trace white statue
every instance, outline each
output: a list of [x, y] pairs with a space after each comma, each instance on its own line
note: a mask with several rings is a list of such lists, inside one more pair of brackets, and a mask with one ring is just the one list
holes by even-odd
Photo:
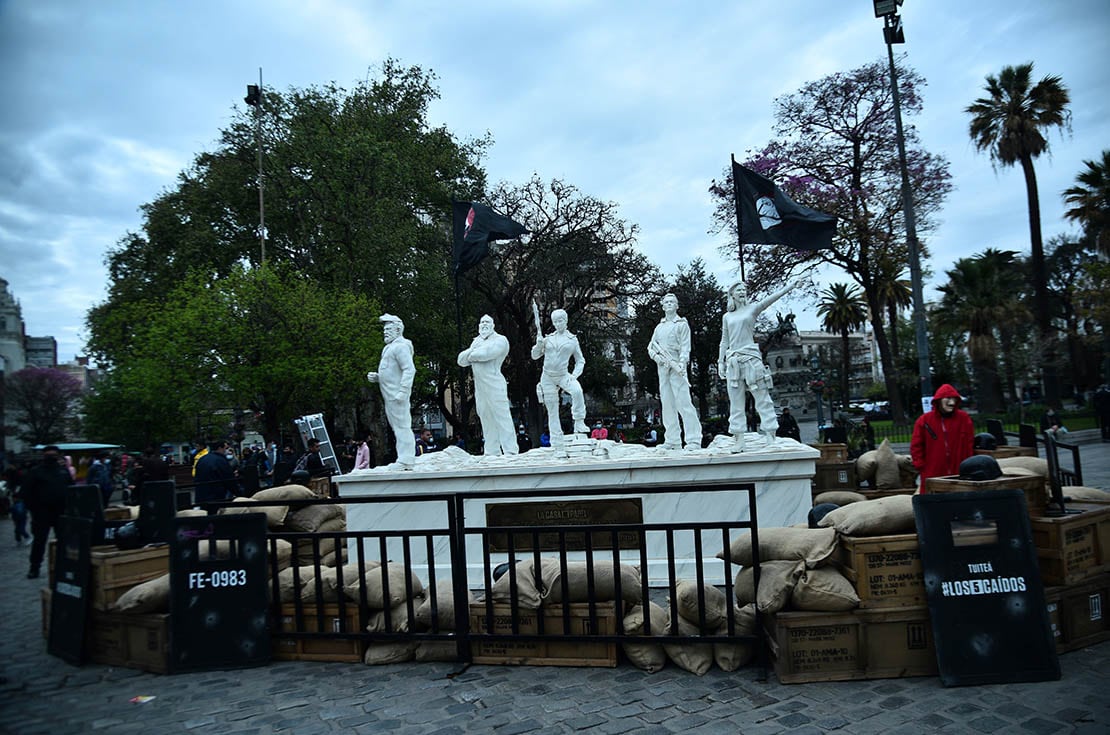
[[[532, 304], [537, 328], [537, 340], [531, 351], [532, 360], [543, 358], [543, 368], [536, 394], [544, 404], [548, 415], [548, 425], [552, 446], [565, 452], [562, 429], [559, 417], [559, 389], [571, 395], [572, 403], [573, 432], [587, 435], [589, 431], [585, 424], [585, 405], [583, 393], [578, 380], [585, 367], [585, 361], [577, 337], [567, 330], [568, 316], [564, 309], [557, 309], [550, 314], [555, 331], [547, 336], [543, 337], [537, 306]], [[573, 370], [569, 369], [572, 358], [574, 362]]]
[[415, 460], [415, 441], [412, 429], [410, 401], [412, 387], [415, 375], [414, 352], [412, 342], [403, 337], [404, 323], [398, 316], [382, 314], [379, 321], [383, 322], [385, 343], [377, 372], [368, 372], [367, 379], [373, 383], [379, 383], [387, 419], [396, 439], [397, 461], [386, 468], [411, 470]]
[[509, 351], [508, 339], [494, 330], [494, 320], [486, 314], [479, 321], [478, 334], [467, 349], [459, 353], [457, 361], [461, 367], [471, 366], [474, 378], [476, 410], [480, 419], [484, 438], [484, 455], [515, 455], [519, 452], [510, 410], [506, 380], [500, 369]]
[[728, 288], [727, 310], [723, 317], [722, 334], [719, 353], [718, 372], [725, 379], [730, 402], [729, 431], [735, 442], [734, 451], [743, 451], [746, 422], [745, 412], [746, 396], [745, 391], [751, 391], [760, 420], [760, 431], [768, 445], [774, 445], [778, 423], [770, 393], [774, 383], [769, 367], [763, 363], [762, 355], [754, 337], [754, 327], [758, 315], [776, 301], [799, 285], [795, 283], [775, 292], [753, 305], [748, 304], [746, 287], [741, 281]]
[[677, 315], [678, 301], [674, 294], [667, 293], [660, 302], [664, 315], [655, 329], [648, 347], [648, 354], [657, 363], [665, 440], [662, 449], [680, 449], [683, 445], [681, 430], [685, 430], [685, 449], [690, 450], [701, 448], [701, 427], [698, 415], [691, 401], [687, 367], [690, 357], [691, 333], [687, 320]]

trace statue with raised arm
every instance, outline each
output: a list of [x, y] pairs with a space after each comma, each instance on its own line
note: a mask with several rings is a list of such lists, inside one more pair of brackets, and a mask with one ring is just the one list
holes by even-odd
[[500, 369], [509, 351], [508, 339], [494, 330], [494, 320], [488, 315], [483, 315], [479, 321], [478, 334], [467, 349], [459, 353], [457, 360], [459, 367], [471, 367], [474, 379], [476, 408], [482, 427], [485, 455], [515, 455], [519, 453], [508, 397], [506, 380]]
[[412, 387], [415, 375], [414, 350], [412, 342], [403, 337], [404, 323], [399, 317], [389, 314], [382, 314], [379, 320], [383, 323], [385, 343], [377, 372], [368, 372], [367, 379], [373, 383], [378, 383], [381, 391], [386, 417], [396, 439], [397, 461], [386, 468], [407, 470], [412, 469], [415, 461], [415, 440], [412, 428], [410, 401]]
[[755, 323], [758, 315], [799, 284], [795, 283], [769, 295], [755, 304], [748, 304], [746, 285], [740, 281], [728, 288], [727, 309], [723, 318], [718, 364], [718, 374], [725, 379], [730, 403], [729, 430], [735, 442], [733, 451], [742, 452], [747, 421], [745, 413], [746, 391], [752, 392], [760, 422], [759, 430], [768, 445], [774, 445], [778, 423], [770, 393], [774, 382], [769, 368], [763, 361], [762, 355], [754, 336]]
[[[585, 407], [584, 396], [578, 380], [585, 367], [585, 361], [577, 337], [567, 330], [568, 318], [565, 310], [557, 309], [552, 312], [551, 318], [555, 331], [545, 337], [540, 330], [538, 311], [534, 304], [534, 310], [537, 321], [537, 340], [531, 351], [532, 360], [543, 358], [542, 374], [537, 389], [537, 396], [546, 407], [549, 431], [553, 447], [565, 454], [565, 447], [559, 415], [559, 390], [564, 391], [570, 395], [572, 402], [573, 433], [587, 434], [589, 430], [585, 424]], [[570, 367], [571, 360], [575, 364]]]
[[655, 329], [648, 347], [648, 354], [657, 364], [665, 439], [662, 449], [683, 449], [683, 431], [685, 435], [685, 447], [688, 451], [701, 448], [701, 427], [699, 418], [691, 400], [687, 368], [689, 362], [691, 346], [691, 331], [686, 319], [677, 315], [678, 301], [674, 294], [668, 293], [660, 301], [664, 316]]

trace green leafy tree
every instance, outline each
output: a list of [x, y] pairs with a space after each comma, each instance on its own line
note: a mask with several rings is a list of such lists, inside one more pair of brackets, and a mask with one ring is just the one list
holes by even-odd
[[26, 367], [5, 378], [0, 373], [0, 378], [9, 417], [14, 415], [17, 426], [7, 428], [16, 429], [19, 439], [29, 444], [45, 444], [60, 441], [66, 437], [68, 421], [73, 408], [82, 392], [81, 381], [65, 372], [54, 368]]
[[1033, 160], [1050, 149], [1045, 133], [1052, 128], [1066, 129], [1070, 125], [1069, 93], [1059, 76], [1047, 76], [1034, 84], [1032, 80], [1033, 63], [1020, 65], [1004, 67], [998, 76], [987, 75], [985, 88], [986, 96], [979, 98], [965, 109], [972, 117], [969, 127], [970, 137], [978, 150], [988, 152], [993, 163], [1008, 166], [1020, 164], [1025, 178], [1031, 246], [1031, 274], [1033, 279], [1034, 313], [1042, 344], [1048, 348], [1044, 355], [1043, 368], [1046, 403], [1059, 408], [1060, 400], [1055, 355], [1052, 349], [1051, 324], [1045, 255], [1042, 238], [1038, 192]]
[[[829, 75], [775, 101], [775, 140], [748, 156], [745, 165], [769, 177], [796, 201], [838, 216], [838, 227], [831, 249], [800, 253], [783, 246], [745, 246], [748, 280], [757, 292], [788, 281], [793, 273], [821, 264], [830, 264], [850, 277], [863, 291], [895, 418], [904, 419], [903, 403], [897, 388], [897, 365], [884, 322], [883, 263], [907, 263], [909, 254], [903, 237], [901, 178], [896, 144], [894, 111], [886, 59], [845, 72]], [[904, 133], [919, 236], [925, 237], [935, 226], [935, 216], [951, 187], [947, 160], [922, 148], [916, 129], [910, 124]], [[923, 78], [899, 60], [898, 75], [903, 115], [911, 117], [922, 112]], [[731, 170], [720, 183], [715, 181], [710, 188], [716, 199], [715, 227], [736, 233]], [[722, 251], [734, 252], [731, 245]]]
[[989, 249], [973, 258], [961, 258], [946, 274], [949, 280], [938, 289], [943, 294], [938, 318], [949, 327], [961, 329], [967, 336], [967, 352], [972, 364], [979, 407], [985, 412], [996, 413], [1003, 410], [1002, 380], [999, 341], [999, 324], [1010, 323], [1022, 311], [1014, 294], [1020, 293], [1021, 271], [1015, 267], [1015, 252]]
[[1084, 390], [1098, 385], [1103, 347], [1103, 324], [1098, 320], [1092, 299], [1092, 279], [1090, 265], [1098, 260], [1098, 250], [1092, 237], [1072, 238], [1057, 236], [1048, 242], [1046, 262], [1049, 272], [1048, 284], [1051, 295], [1054, 315], [1063, 328], [1068, 370], [1065, 372], [1073, 390]]
[[1077, 184], [1064, 191], [1064, 198], [1069, 207], [1064, 216], [1082, 225], [1086, 234], [1090, 237], [1104, 255], [1110, 256], [1110, 148], [1102, 152], [1101, 161], [1084, 161], [1086, 168], [1076, 176]]
[[842, 404], [846, 408], [850, 395], [851, 355], [849, 340], [851, 332], [861, 328], [867, 321], [867, 305], [859, 289], [849, 284], [841, 283], [833, 283], [822, 293], [816, 314], [822, 321], [822, 327], [824, 331], [841, 335], [841, 354], [840, 389]]
[[115, 424], [114, 432], [141, 433], [145, 443], [178, 434], [191, 418], [246, 410], [258, 415], [264, 435], [275, 438], [298, 415], [321, 412], [330, 417], [366, 399], [365, 373], [376, 365], [382, 342], [380, 332], [372, 328], [381, 309], [366, 296], [324, 287], [287, 266], [248, 268], [236, 266], [223, 278], [212, 283], [204, 272], [192, 273], [169, 293], [165, 305], [137, 330], [129, 359], [110, 371], [109, 391], [94, 401], [91, 417], [103, 419], [109, 406], [96, 403], [122, 400], [129, 411], [142, 412], [150, 421], [142, 425]]

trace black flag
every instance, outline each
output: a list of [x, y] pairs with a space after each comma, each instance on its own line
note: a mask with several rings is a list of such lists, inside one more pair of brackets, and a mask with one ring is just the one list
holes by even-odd
[[734, 190], [741, 243], [783, 244], [798, 250], [810, 251], [832, 247], [832, 238], [836, 228], [836, 217], [798, 204], [792, 200], [768, 179], [733, 161]]
[[459, 274], [476, 265], [488, 254], [488, 243], [493, 240], [516, 238], [529, 231], [522, 225], [482, 204], [474, 202], [453, 202], [453, 233], [454, 237], [453, 258], [454, 273]]

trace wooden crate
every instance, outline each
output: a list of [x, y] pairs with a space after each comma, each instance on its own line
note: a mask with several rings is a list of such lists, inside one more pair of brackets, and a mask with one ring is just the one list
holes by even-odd
[[[280, 619], [273, 624], [271, 641], [272, 659], [279, 660], [342, 662], [362, 662], [365, 651], [365, 641], [357, 639], [321, 639], [291, 638], [280, 636], [278, 631], [312, 633], [319, 632], [317, 606], [313, 603], [302, 603], [301, 626], [297, 627], [296, 606], [292, 602], [281, 605]], [[357, 603], [351, 602], [345, 605], [344, 616], [340, 616], [339, 605], [334, 603], [323, 605], [323, 632], [336, 633], [360, 633], [359, 609]]]
[[782, 684], [833, 681], [930, 676], [938, 673], [932, 629], [926, 606], [894, 609], [860, 610], [845, 613], [781, 612], [769, 617], [765, 623], [776, 674]]
[[822, 492], [836, 490], [856, 491], [858, 487], [856, 474], [855, 463], [847, 460], [842, 462], [832, 462], [820, 463], [815, 466], [814, 486], [817, 491]]
[[1072, 503], [1068, 507], [1082, 512], [1063, 516], [1031, 518], [1032, 534], [1041, 571], [1042, 580], [1046, 586], [1071, 585], [1110, 571], [1110, 506], [1078, 503]]
[[327, 476], [309, 479], [308, 488], [319, 497], [324, 498], [330, 497], [331, 485], [331, 478]]
[[1044, 478], [1039, 476], [1011, 475], [1004, 475], [994, 480], [980, 481], [962, 480], [957, 476], [932, 477], [926, 480], [926, 492], [933, 493], [972, 492], [986, 490], [1019, 489], [1024, 493], [1029, 516], [1033, 519], [1045, 515], [1047, 500]]
[[94, 546], [90, 553], [91, 562], [90, 597], [93, 609], [108, 611], [123, 594], [135, 586], [168, 573], [169, 569], [169, 545], [163, 545], [130, 550], [120, 550], [113, 546]]
[[1110, 639], [1110, 574], [1103, 574], [1077, 585], [1052, 587], [1046, 588], [1045, 595], [1057, 651], [1061, 653], [1087, 647]]
[[808, 445], [820, 451], [820, 456], [817, 460], [817, 464], [821, 464], [831, 462], [844, 462], [848, 460], [847, 451], [847, 445], [843, 443], [819, 443]]
[[998, 447], [993, 450], [977, 449], [973, 452], [977, 455], [988, 455], [1000, 459], [1013, 457], [1026, 456], [1034, 457], [1038, 456], [1036, 448], [1032, 447], [1013, 446], [1008, 445]]
[[[473, 663], [490, 664], [615, 667], [617, 663], [617, 643], [563, 642], [542, 640], [538, 641], [478, 641], [472, 645]], [[614, 635], [617, 631], [616, 602], [608, 601], [595, 603], [596, 630], [591, 627], [588, 603], [569, 603], [570, 635]], [[538, 613], [542, 613], [545, 636], [565, 636], [563, 605], [553, 605], [537, 610], [517, 609], [518, 633], [522, 635], [538, 635]], [[486, 603], [473, 603], [470, 608], [470, 631], [479, 634], [512, 634], [512, 609], [509, 604], [499, 603], [493, 605], [493, 630], [487, 626]]]
[[103, 509], [103, 519], [106, 521], [128, 521], [133, 519], [131, 508], [123, 506], [111, 506]]
[[927, 604], [917, 534], [900, 534], [874, 537], [861, 537], [839, 536], [834, 561], [855, 588], [860, 598], [860, 608], [916, 607]]
[[111, 613], [94, 610], [90, 615], [86, 630], [86, 650], [89, 660], [94, 663], [137, 669], [154, 673], [167, 673], [169, 656], [169, 613], [136, 615]]

